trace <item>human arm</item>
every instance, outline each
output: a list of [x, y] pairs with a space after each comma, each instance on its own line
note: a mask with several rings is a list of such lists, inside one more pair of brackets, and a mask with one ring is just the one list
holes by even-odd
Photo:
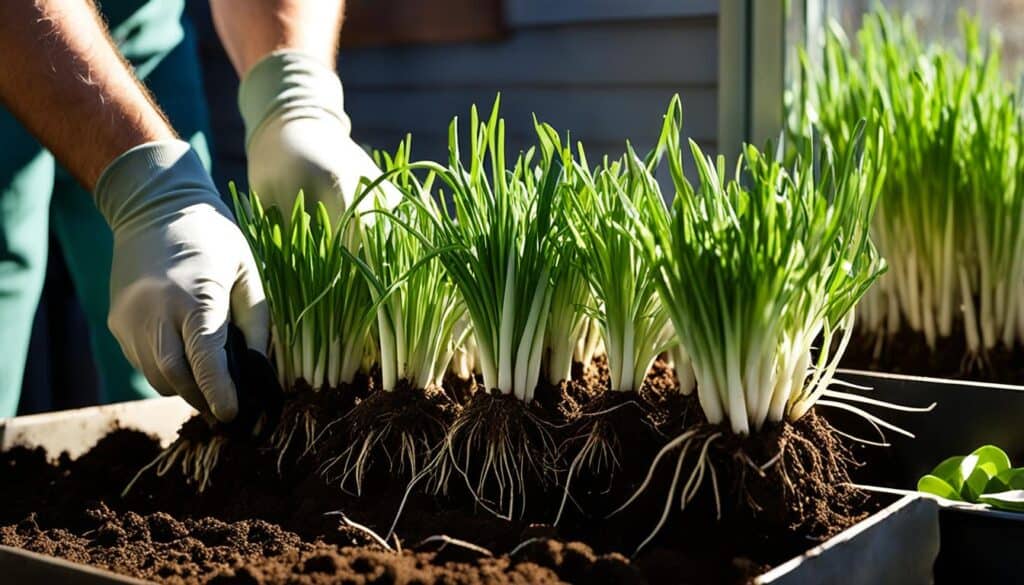
[[0, 102], [91, 192], [101, 172], [118, 156], [132, 147], [148, 142], [173, 139], [177, 136], [114, 48], [93, 6], [85, 0], [6, 0], [0, 3], [0, 54], [4, 55], [0, 76]]
[[5, 58], [0, 73], [0, 100], [81, 184], [93, 192], [96, 204], [112, 229], [114, 239], [109, 325], [127, 357], [161, 394], [179, 394], [197, 408], [222, 420], [231, 420], [237, 411], [237, 395], [229, 376], [224, 349], [228, 315], [239, 325], [251, 347], [266, 350], [268, 315], [252, 256], [195, 152], [180, 140], [116, 51], [91, 3], [84, 0], [6, 0], [0, 3], [0, 52]]
[[230, 59], [240, 78], [244, 79], [255, 64], [274, 51], [288, 50], [300, 52], [315, 58], [325, 66], [333, 69], [338, 46], [345, 2], [340, 0], [211, 0], [210, 4], [213, 21]]
[[[373, 161], [351, 138], [351, 123], [345, 111], [342, 85], [334, 69], [335, 59], [344, 6], [343, 0], [323, 0], [315, 2], [296, 0], [210, 0], [213, 20], [226, 50], [242, 81], [239, 91], [239, 106], [245, 124], [250, 188], [267, 204], [290, 210], [296, 194], [301, 189], [309, 202], [322, 201], [333, 218], [337, 217], [351, 204], [360, 178], [376, 179], [381, 173]], [[397, 194], [388, 183], [381, 187], [388, 200], [397, 201]]]

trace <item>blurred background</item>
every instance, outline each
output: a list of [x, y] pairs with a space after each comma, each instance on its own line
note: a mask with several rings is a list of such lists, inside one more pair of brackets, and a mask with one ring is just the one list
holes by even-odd
[[[733, 155], [744, 140], [760, 143], [777, 137], [782, 126], [786, 71], [797, 43], [814, 43], [829, 17], [853, 31], [874, 0], [349, 0], [339, 65], [355, 139], [370, 148], [391, 149], [408, 133], [412, 133], [414, 158], [447, 158], [447, 127], [452, 115], [467, 115], [472, 103], [488, 108], [500, 90], [512, 149], [525, 147], [532, 131], [532, 114], [586, 143], [589, 156], [620, 152], [627, 137], [641, 153], [651, 147], [660, 128], [660, 117], [674, 92], [683, 96], [685, 132], [707, 151]], [[53, 245], [42, 303], [37, 314], [20, 407], [21, 414], [87, 405], [97, 402], [97, 375], [92, 364], [86, 327], [57, 245]], [[242, 123], [235, 104], [238, 80], [214, 32], [206, 0], [188, 0], [185, 23], [196, 31], [213, 131], [214, 177], [223, 191], [231, 180], [245, 186], [245, 169]], [[1006, 46], [1006, 75], [1017, 76], [1024, 53], [1024, 0], [885, 0], [884, 5], [911, 13], [928, 39], [954, 39], [960, 8], [978, 15], [984, 26], [1000, 31]]]
[[[1024, 56], [1024, 0], [887, 0], [879, 2], [893, 10], [910, 14], [925, 39], [950, 42], [958, 37], [958, 14], [963, 9], [978, 18], [985, 30], [998, 30], [1004, 42], [1004, 73], [1014, 78], [1020, 71], [1021, 60]], [[875, 5], [879, 0], [822, 0], [821, 5], [824, 16], [834, 18], [847, 30], [855, 30], [861, 25], [861, 16]]]

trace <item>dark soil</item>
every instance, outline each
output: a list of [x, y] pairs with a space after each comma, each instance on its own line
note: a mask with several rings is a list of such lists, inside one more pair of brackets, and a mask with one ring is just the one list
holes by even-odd
[[845, 368], [934, 377], [1013, 384], [1024, 384], [1024, 347], [1019, 346], [1009, 349], [999, 345], [995, 349], [978, 356], [969, 356], [962, 331], [956, 331], [948, 338], [938, 340], [935, 350], [928, 347], [923, 334], [904, 328], [891, 338], [880, 342], [876, 336], [856, 332], [844, 354], [840, 366]]
[[459, 411], [459, 406], [438, 387], [417, 391], [405, 385], [390, 392], [376, 392], [356, 404], [346, 416], [336, 420], [316, 447], [321, 463], [320, 470], [328, 483], [334, 482], [345, 491], [357, 494], [377, 492], [396, 482], [409, 481], [429, 463], [430, 452], [444, 437], [446, 430]]
[[[134, 474], [160, 452], [156, 441], [136, 431], [114, 430], [88, 453], [71, 462], [66, 456], [50, 464], [42, 451], [17, 448], [0, 455], [0, 542], [161, 582], [266, 583], [741, 583], [844, 528], [877, 505], [839, 487], [846, 468], [845, 453], [823, 420], [812, 415], [744, 441], [731, 437], [714, 442], [708, 454], [716, 470], [723, 520], [715, 519], [711, 485], [706, 479], [687, 511], [678, 512], [678, 493], [665, 528], [633, 561], [628, 557], [659, 521], [677, 456], [669, 455], [656, 469], [650, 488], [627, 509], [608, 518], [599, 503], [628, 496], [643, 479], [654, 453], [694, 417], [694, 399], [676, 394], [670, 368], [661, 361], [640, 395], [614, 398], [591, 391], [595, 384], [560, 387], [558, 404], [516, 410], [501, 398], [478, 392], [461, 413], [477, 408], [506, 416], [533, 416], [563, 447], [604, 407], [621, 406], [600, 420], [615, 425], [621, 468], [616, 475], [593, 474], [574, 480], [573, 497], [558, 527], [551, 525], [563, 496], [561, 487], [538, 481], [528, 484], [528, 514], [501, 520], [482, 510], [461, 481], [451, 481], [446, 494], [413, 489], [387, 551], [376, 539], [386, 536], [409, 482], [375, 476], [360, 498], [324, 481], [318, 472], [323, 456], [319, 449], [291, 459], [285, 473], [277, 472], [278, 453], [268, 439], [274, 429], [264, 429], [264, 441], [226, 440], [208, 486], [201, 495], [181, 474], [144, 474], [125, 499], [118, 495]], [[564, 454], [554, 462], [531, 461], [524, 464], [563, 471], [570, 465]], [[327, 419], [312, 395], [302, 408], [314, 410], [320, 429]], [[751, 462], [762, 465], [783, 453], [762, 477], [749, 471]], [[438, 534], [473, 544], [469, 547], [441, 539]]]
[[586, 518], [601, 520], [629, 498], [645, 477], [649, 463], [666, 441], [666, 437], [658, 431], [656, 411], [650, 406], [642, 395], [636, 392], [604, 392], [594, 397], [576, 412], [568, 430], [568, 437], [560, 446], [561, 459], [567, 462], [568, 492], [563, 489], [563, 515], [571, 523], [577, 514]]

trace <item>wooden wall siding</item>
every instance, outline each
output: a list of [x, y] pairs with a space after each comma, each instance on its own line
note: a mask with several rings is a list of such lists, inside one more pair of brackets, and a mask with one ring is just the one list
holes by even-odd
[[[653, 144], [661, 127], [661, 118], [675, 90], [668, 88], [513, 88], [502, 90], [502, 116], [506, 119], [508, 144], [518, 149], [534, 143], [532, 116], [551, 124], [563, 134], [568, 131], [573, 140], [582, 140], [591, 154], [621, 154], [627, 138], [644, 151]], [[468, 123], [470, 108], [475, 103], [486, 116], [496, 95], [493, 89], [440, 89], [412, 89], [400, 94], [385, 90], [349, 91], [347, 107], [352, 115], [357, 137], [375, 146], [390, 148], [412, 128], [416, 157], [447, 158], [447, 130], [451, 116], [458, 115], [462, 124]], [[686, 112], [685, 128], [688, 135], [703, 143], [714, 143], [716, 96], [713, 90], [699, 88], [680, 92]]]
[[623, 21], [647, 19], [706, 16], [717, 16], [719, 0], [506, 0], [505, 10], [506, 22], [512, 27], [551, 24], [560, 24], [586, 22]]
[[346, 0], [345, 27], [346, 31], [341, 40], [342, 47], [371, 46], [418, 43], [461, 42], [498, 39], [503, 33], [502, 0]]
[[[369, 147], [392, 149], [408, 131], [414, 134], [414, 156], [446, 160], [447, 123], [454, 114], [465, 118], [472, 103], [488, 109], [499, 90], [503, 96], [503, 112], [509, 124], [511, 147], [525, 147], [532, 127], [531, 113], [586, 142], [590, 155], [619, 154], [628, 137], [642, 153], [652, 146], [670, 96], [678, 91], [684, 99], [685, 131], [707, 149], [715, 148], [717, 129], [717, 0], [503, 0], [506, 35], [501, 41], [342, 50], [339, 70], [346, 89], [346, 107], [352, 119], [355, 138]], [[236, 105], [237, 80], [214, 33], [205, 1], [186, 3], [199, 32], [207, 95], [214, 125], [215, 177], [223, 189], [229, 179], [245, 185], [243, 131]]]
[[348, 89], [406, 86], [427, 87], [461, 87], [538, 85], [551, 86], [629, 86], [642, 85], [715, 87], [717, 78], [716, 22], [708, 18], [618, 22], [561, 26], [557, 28], [537, 27], [518, 29], [503, 41], [434, 46], [405, 46], [382, 49], [350, 49], [341, 53], [339, 69]]
[[[413, 133], [415, 157], [446, 158], [447, 124], [455, 114], [466, 120], [472, 103], [488, 109], [499, 91], [502, 96], [502, 112], [508, 123], [510, 147], [524, 148], [531, 140], [532, 114], [583, 141], [593, 155], [621, 153], [627, 137], [643, 152], [652, 146], [660, 127], [660, 119], [673, 93], [682, 94], [687, 134], [709, 149], [715, 147], [717, 128], [717, 22], [706, 2], [704, 12], [692, 6], [673, 14], [649, 19], [634, 14], [626, 19], [621, 13], [632, 3], [577, 0], [604, 10], [607, 18], [598, 18], [602, 13], [567, 13], [565, 6], [576, 2], [547, 2], [561, 7], [540, 24], [533, 0], [506, 0], [506, 26], [511, 27], [505, 40], [494, 42], [345, 50], [339, 67], [346, 91], [346, 107], [352, 118], [355, 137], [376, 148], [392, 148], [408, 131]], [[636, 6], [664, 10], [690, 3], [643, 0]]]

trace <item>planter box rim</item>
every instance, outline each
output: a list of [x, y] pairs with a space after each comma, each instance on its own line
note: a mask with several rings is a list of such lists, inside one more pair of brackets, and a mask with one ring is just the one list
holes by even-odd
[[74, 562], [61, 558], [0, 544], [0, 568], [11, 582], [54, 582], [73, 583], [77, 585], [148, 585], [152, 582], [120, 574], [94, 566]]
[[[803, 553], [780, 564], [754, 579], [753, 584], [758, 585], [768, 585], [782, 581], [802, 565], [826, 553], [830, 550], [867, 532], [894, 516], [913, 506], [920, 506], [931, 507], [937, 521], [938, 508], [937, 503], [916, 492], [908, 492], [900, 494], [899, 499], [829, 539]], [[938, 543], [935, 542], [935, 552], [938, 553]]]

